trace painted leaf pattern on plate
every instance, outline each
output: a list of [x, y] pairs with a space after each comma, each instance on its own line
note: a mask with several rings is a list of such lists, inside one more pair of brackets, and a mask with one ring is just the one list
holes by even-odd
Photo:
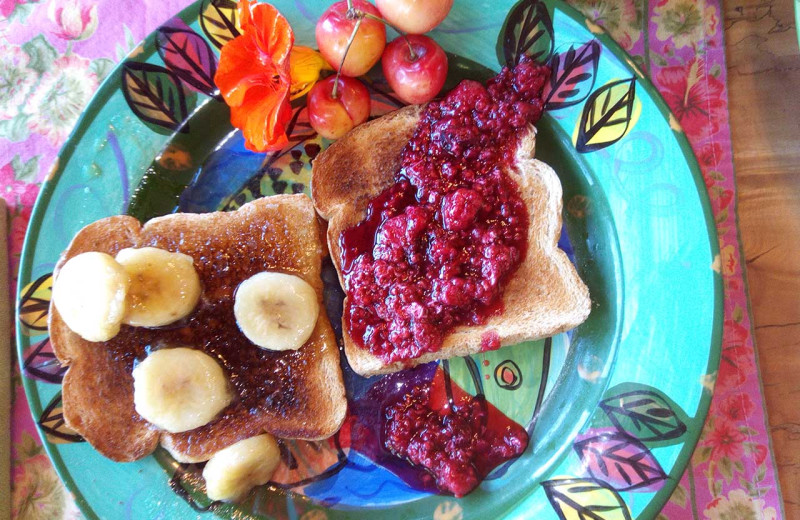
[[635, 77], [627, 79], [612, 81], [601, 87], [590, 95], [586, 102], [579, 120], [574, 144], [577, 150], [582, 153], [591, 152], [607, 147], [623, 138], [633, 125], [633, 121], [635, 97]]
[[18, 314], [20, 322], [25, 326], [26, 332], [42, 332], [47, 330], [47, 322], [52, 291], [52, 286], [53, 282], [51, 273], [46, 273], [24, 287], [21, 292], [21, 296], [19, 300]]
[[61, 392], [58, 392], [53, 398], [43, 411], [37, 422], [47, 437], [47, 440], [52, 443], [70, 443], [83, 442], [84, 438], [66, 425], [63, 415]]
[[601, 47], [597, 39], [580, 46], [576, 51], [572, 45], [566, 52], [553, 55], [550, 61], [552, 73], [549, 81], [545, 86], [543, 94], [545, 101], [545, 110], [556, 110], [576, 105], [585, 100], [593, 88], [600, 57]]
[[[691, 46], [676, 45], [680, 47], [674, 57], [672, 51], [666, 56], [654, 46], [650, 55], [657, 66], [654, 70], [654, 81], [666, 96], [673, 94], [676, 100], [683, 100], [687, 82], [686, 69], [696, 71], [699, 82], [695, 85], [696, 77], [690, 72], [688, 82], [692, 95], [696, 90], [703, 95], [701, 101], [707, 101], [706, 105], [712, 107], [711, 114], [695, 112], [696, 128], [717, 128], [717, 124], [710, 125], [709, 122], [727, 121], [727, 96], [723, 89], [725, 82], [724, 47], [718, 44], [721, 31], [719, 6], [718, 2], [705, 5], [705, 13], [701, 6], [694, 10], [703, 15], [692, 20], [700, 22], [691, 26], [696, 28], [703, 23], [716, 25], [707, 25], [705, 29], [692, 32], [689, 39]], [[734, 362], [724, 363], [720, 369], [717, 391], [715, 397], [715, 403], [720, 403], [722, 397], [734, 397], [730, 385], [721, 385], [719, 380], [735, 380], [736, 397], [738, 402], [747, 397], [747, 392], [756, 397], [761, 394], [758, 388], [758, 376], [752, 360], [752, 342], [748, 335], [752, 335], [744, 293], [746, 286], [733, 270], [739, 257], [739, 243], [736, 237], [736, 226], [730, 222], [735, 213], [721, 213], [714, 207], [720, 234], [721, 245], [725, 245], [722, 256], [729, 259], [730, 272], [724, 272], [726, 287], [729, 282], [734, 289], [726, 292], [726, 304], [732, 300], [734, 304], [726, 307], [726, 317], [742, 324], [745, 334], [744, 339], [728, 332], [728, 321], [724, 337], [727, 342], [736, 342], [735, 350], [746, 350], [750, 354], [741, 354]], [[689, 501], [708, 517], [724, 516], [732, 511], [752, 511], [759, 517], [774, 518], [777, 510], [780, 517], [779, 499], [776, 486], [773, 479], [771, 462], [769, 459], [758, 468], [758, 475], [754, 477], [756, 483], [762, 480], [769, 468], [769, 477], [762, 487], [755, 488], [753, 483], [739, 477], [739, 484], [722, 484], [719, 465], [695, 466], [695, 476], [702, 477], [702, 472], [706, 472], [714, 478], [714, 493], [720, 496], [700, 495], [696, 498], [692, 495]], [[639, 3], [626, 0], [620, 3], [623, 7], [613, 12], [618, 18], [602, 15], [608, 13], [594, 7], [608, 4], [594, 0], [570, 1], [573, 6], [581, 8], [590, 17], [595, 17], [595, 21], [610, 30], [612, 36], [628, 50], [641, 43], [638, 30], [641, 16]], [[768, 439], [764, 431], [758, 406], [755, 412], [747, 411], [744, 420], [738, 415], [729, 422], [736, 427], [736, 421], [752, 421], [759, 424], [759, 432], [746, 433], [748, 441], [740, 445], [738, 440], [732, 444], [725, 441], [731, 437], [723, 436], [724, 431], [719, 420], [717, 429], [704, 434], [706, 438], [704, 448], [710, 450], [735, 449], [744, 446], [744, 454], [740, 453], [736, 455], [736, 462], [744, 461], [746, 465], [749, 460], [763, 461], [770, 451], [763, 443], [767, 443]], [[696, 149], [712, 146], [716, 148], [716, 153], [712, 154], [713, 166], [702, 163], [707, 185], [716, 188], [723, 185], [728, 193], [735, 189], [733, 185], [733, 176], [730, 170], [730, 146], [724, 133], [698, 138], [686, 130]], [[112, 19], [108, 12], [95, 36], [83, 42], [77, 52], [87, 58], [109, 62], [106, 58], [97, 58], [107, 54], [106, 48], [109, 35], [114, 36], [122, 33], [123, 26], [130, 49], [135, 46], [134, 42], [145, 36], [153, 27], [152, 23], [134, 27], [133, 33], [116, 18]], [[674, 14], [687, 4], [667, 0], [656, 5], [653, 18], [652, 3], [649, 21], [651, 32], [650, 43], [662, 41], [665, 50], [674, 48], [679, 36], [686, 41], [686, 30], [677, 35], [672, 27], [662, 30], [674, 16], [670, 18], [667, 14]], [[32, 472], [28, 471], [14, 476], [16, 490], [30, 489], [37, 492], [23, 498], [30, 499], [30, 506], [26, 511], [37, 511], [42, 518], [50, 518], [58, 515], [48, 514], [49, 506], [61, 501], [52, 501], [52, 495], [42, 495], [40, 487], [27, 485]], [[43, 3], [22, 3], [18, 0], [17, 8], [8, 20], [19, 21], [11, 31], [21, 31], [27, 21], [35, 25], [37, 20], [47, 20], [41, 9], [48, 7]], [[18, 206], [23, 208], [23, 214], [14, 218], [14, 224], [20, 222], [19, 228], [23, 232], [17, 237], [10, 237], [10, 246], [14, 252], [21, 247], [22, 237], [28, 217], [23, 215], [25, 209], [30, 210], [31, 201]], [[151, 22], [162, 19], [174, 14], [169, 11], [168, 3], [142, 5], [160, 16], [149, 18]], [[54, 146], [42, 147], [31, 141], [37, 153], [44, 151], [40, 165], [49, 165], [57, 150]], [[697, 67], [692, 68], [692, 54], [697, 52], [698, 46], [711, 64], [703, 70], [697, 71]], [[37, 54], [31, 53], [30, 68], [42, 74], [55, 69], [39, 59]], [[437, 507], [435, 514], [448, 513], [454, 518], [462, 514], [461, 508], [455, 500], [446, 500], [441, 504], [454, 506], [450, 509]], [[684, 518], [688, 513], [685, 496], [679, 510], [665, 510], [659, 518]], [[43, 453], [37, 461], [47, 462], [48, 472], [53, 474], [54, 483], [58, 483], [57, 477], [49, 467], [46, 457]], [[235, 2], [215, 1], [215, 5], [229, 4], [235, 17]], [[715, 412], [712, 404], [712, 414], [720, 414], [719, 417], [727, 417], [726, 411], [721, 407]], [[699, 88], [707, 83], [719, 86], [716, 90]], [[677, 116], [685, 130], [692, 126], [679, 116]], [[96, 83], [93, 87], [86, 85], [80, 87], [90, 92], [97, 87]], [[737, 486], [746, 488], [752, 493], [748, 497], [742, 489], [733, 489]], [[644, 10], [644, 25], [648, 26], [647, 9]], [[51, 60], [62, 54], [60, 50], [50, 56]], [[206, 8], [212, 3], [206, 0], [201, 5]], [[44, 174], [45, 166], [41, 166], [39, 174]], [[703, 48], [704, 43], [712, 43], [711, 47]], [[54, 39], [47, 32], [43, 38]], [[25, 327], [21, 327], [24, 334], [29, 334]], [[15, 428], [30, 428], [18, 424]], [[757, 447], [749, 441], [760, 442]], [[27, 352], [31, 352], [36, 345], [32, 345]], [[633, 55], [634, 61], [642, 56]], [[98, 71], [97, 77], [102, 80], [102, 76]], [[742, 318], [742, 308], [744, 308], [744, 322]], [[752, 473], [748, 465], [748, 477]], [[80, 89], [72, 88], [73, 94]], [[657, 442], [647, 441], [652, 446]], [[636, 32], [631, 32], [631, 28], [637, 28]], [[730, 307], [734, 309], [732, 319]], [[658, 27], [658, 37], [654, 36]], [[93, 62], [91, 71], [95, 71]], [[584, 40], [576, 40], [576, 44]], [[22, 119], [17, 117], [14, 122]], [[740, 314], [736, 317], [736, 310]]]
[[176, 130], [180, 128], [182, 132], [189, 132], [188, 125], [183, 124], [188, 114], [186, 99], [177, 76], [166, 68], [157, 65], [132, 61], [128, 61], [123, 64], [122, 73], [122, 88], [126, 101], [133, 112], [142, 120], [171, 130]]
[[338, 434], [333, 437], [320, 441], [310, 441], [283, 439], [279, 439], [278, 443], [281, 455], [281, 463], [269, 481], [277, 487], [288, 489], [294, 488], [323, 480], [339, 472], [347, 462], [347, 458], [339, 443]]
[[205, 39], [190, 29], [164, 26], [157, 31], [156, 42], [156, 47], [167, 68], [188, 85], [199, 92], [212, 96], [217, 89], [213, 80], [217, 66], [217, 59], [212, 49]]
[[200, 24], [203, 31], [209, 39], [217, 48], [221, 48], [227, 42], [240, 35], [240, 31], [237, 8], [236, 2], [231, 0], [204, 0], [201, 9], [199, 17]]
[[667, 475], [646, 446], [626, 433], [613, 430], [590, 430], [574, 443], [573, 448], [591, 477], [605, 481], [619, 491], [654, 491], [658, 484], [667, 479]]
[[687, 419], [685, 412], [655, 388], [636, 383], [624, 383], [614, 387], [607, 392], [605, 398], [598, 404], [614, 426], [620, 431], [627, 433], [641, 442], [657, 445], [667, 445], [681, 442], [681, 438], [687, 431], [686, 423]]
[[49, 383], [56, 384], [62, 384], [63, 376], [67, 369], [67, 367], [61, 365], [53, 352], [49, 337], [35, 344], [25, 352], [25, 356], [23, 362], [23, 373], [28, 377]]
[[525, 54], [540, 62], [546, 62], [552, 53], [554, 44], [552, 19], [546, 5], [538, 0], [521, 0], [511, 10], [505, 22], [502, 34], [502, 54], [498, 48], [498, 57], [501, 63], [512, 66], [518, 63], [521, 57]]
[[631, 520], [631, 516], [627, 506], [617, 492], [606, 483], [595, 479], [575, 478], [558, 478], [541, 483], [548, 499], [561, 520]]

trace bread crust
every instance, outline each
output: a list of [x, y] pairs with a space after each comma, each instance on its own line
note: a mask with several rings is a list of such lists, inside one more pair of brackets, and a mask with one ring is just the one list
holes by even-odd
[[[536, 130], [532, 127], [520, 140], [514, 162], [506, 171], [517, 183], [530, 215], [527, 256], [506, 284], [503, 294], [503, 313], [489, 318], [483, 325], [458, 326], [445, 336], [441, 350], [404, 362], [386, 363], [355, 343], [343, 323], [344, 351], [353, 370], [364, 376], [390, 373], [434, 360], [479, 353], [484, 335], [497, 333], [502, 346], [543, 338], [574, 328], [588, 317], [591, 307], [589, 292], [566, 255], [557, 245], [561, 229], [562, 189], [558, 176], [547, 164], [534, 159]], [[312, 166], [312, 198], [319, 214], [328, 221], [328, 246], [341, 283], [344, 288], [339, 240], [341, 233], [364, 219], [369, 202], [394, 182], [395, 176], [401, 165], [401, 151], [412, 136], [424, 106], [409, 106], [357, 127], [318, 156]]]
[[[116, 461], [133, 461], [150, 454], [160, 443], [180, 462], [198, 462], [206, 460], [218, 450], [245, 438], [267, 431], [279, 437], [315, 440], [326, 438], [338, 431], [345, 417], [347, 405], [336, 340], [326, 313], [321, 311], [313, 335], [301, 349], [263, 357], [257, 370], [268, 370], [274, 362], [291, 363], [304, 368], [292, 372], [291, 388], [277, 389], [278, 394], [291, 392], [291, 399], [275, 399], [281, 406], [271, 404], [273, 395], [256, 409], [246, 409], [236, 400], [209, 424], [188, 432], [172, 434], [161, 431], [136, 414], [133, 401], [132, 362], [146, 355], [142, 345], [132, 344], [112, 356], [104, 343], [89, 343], [68, 328], [51, 301], [49, 320], [50, 339], [56, 356], [68, 369], [63, 380], [62, 395], [65, 422], [105, 456]], [[198, 310], [208, 298], [233, 298], [233, 292], [240, 282], [259, 271], [274, 270], [295, 274], [306, 280], [317, 292], [320, 306], [324, 309], [321, 270], [324, 249], [314, 208], [309, 198], [301, 194], [268, 197], [246, 204], [236, 211], [201, 214], [173, 214], [151, 220], [143, 226], [131, 216], [113, 216], [83, 227], [63, 253], [54, 271], [55, 280], [65, 261], [83, 252], [98, 251], [114, 255], [122, 248], [152, 246], [191, 255], [205, 289]], [[231, 312], [222, 319], [236, 320]], [[148, 338], [158, 332], [147, 330]], [[126, 337], [135, 337], [136, 328]]]

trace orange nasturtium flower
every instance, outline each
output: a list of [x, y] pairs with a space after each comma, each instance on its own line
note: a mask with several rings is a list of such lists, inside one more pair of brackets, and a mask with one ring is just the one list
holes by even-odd
[[290, 101], [307, 94], [319, 79], [321, 70], [333, 70], [316, 50], [306, 47], [293, 45], [294, 37], [290, 25], [277, 9], [268, 4], [257, 4], [255, 0], [240, 0], [238, 7], [239, 16], [237, 25], [240, 35], [223, 46], [217, 71], [214, 79], [231, 111], [231, 123], [242, 131], [249, 149], [261, 152], [282, 149], [287, 143], [286, 126], [292, 116]]
[[231, 123], [242, 131], [249, 149], [260, 152], [280, 149], [287, 144], [286, 125], [291, 120], [290, 92], [291, 80], [289, 58], [295, 36], [288, 22], [275, 7], [268, 4], [258, 4], [252, 0], [240, 0], [238, 8], [242, 33], [222, 47], [219, 63], [214, 80], [231, 111]]

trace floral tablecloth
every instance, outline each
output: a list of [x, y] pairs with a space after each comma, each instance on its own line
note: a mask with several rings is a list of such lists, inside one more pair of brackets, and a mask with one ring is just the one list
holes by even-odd
[[[719, 520], [782, 519], [782, 505], [766, 423], [761, 386], [757, 366], [736, 219], [735, 187], [728, 119], [725, 60], [720, 1], [714, 0], [570, 0], [571, 4], [608, 30], [652, 78], [686, 132], [699, 159], [711, 199], [720, 239], [721, 263], [726, 295], [722, 359], [709, 417], [689, 467], [658, 520], [709, 519]], [[26, 228], [41, 183], [81, 112], [104, 77], [143, 38], [174, 13], [189, 4], [191, 0], [54, 0], [48, 1], [0, 0], [0, 189], [10, 209], [9, 252], [11, 273], [16, 273]], [[12, 517], [22, 519], [80, 518], [80, 513], [60, 481], [43, 450], [23, 392], [18, 366], [13, 379], [14, 397], [12, 421]]]

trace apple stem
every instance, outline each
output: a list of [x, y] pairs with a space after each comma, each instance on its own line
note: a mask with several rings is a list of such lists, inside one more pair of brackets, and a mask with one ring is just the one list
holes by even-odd
[[409, 39], [406, 34], [400, 33], [403, 38], [406, 42], [408, 46], [410, 55], [409, 57], [412, 62], [416, 60], [418, 56], [417, 55], [414, 50], [410, 40]]
[[410, 55], [410, 60], [415, 61], [418, 57], [407, 35], [400, 31], [383, 18], [370, 13], [358, 10], [351, 7], [348, 10], [347, 17], [353, 19], [358, 19], [369, 18], [380, 22], [393, 29], [400, 34], [400, 35], [406, 42], [408, 46]]
[[352, 10], [354, 8], [353, 5], [352, 0], [347, 0], [347, 3], [348, 11]]
[[338, 83], [345, 60], [351, 46], [356, 36], [358, 30], [364, 17], [359, 17], [357, 20], [350, 37], [345, 48], [345, 50], [337, 71], [336, 79], [330, 96], [334, 99], [337, 99], [337, 91]]

